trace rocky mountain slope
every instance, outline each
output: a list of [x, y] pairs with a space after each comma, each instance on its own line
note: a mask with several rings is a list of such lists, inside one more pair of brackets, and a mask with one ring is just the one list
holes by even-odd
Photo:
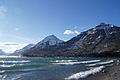
[[21, 49], [17, 50], [13, 53], [10, 55], [21, 55], [21, 54], [26, 52], [33, 47], [34, 47], [34, 44], [28, 44], [28, 45], [24, 47]]
[[1, 50], [3, 49], [0, 49], [0, 55], [5, 55], [6, 53]]
[[[49, 39], [49, 37], [44, 40], [43, 40], [37, 44], [29, 50], [21, 55], [25, 56], [29, 56], [33, 57], [34, 56], [51, 57], [57, 56], [70, 57], [88, 56], [120, 56], [120, 27], [115, 26], [111, 24], [102, 23], [98, 25], [93, 28], [81, 33], [75, 37], [74, 37], [71, 39], [65, 42], [63, 42], [58, 40], [59, 42], [54, 41], [54, 38], [57, 39], [54, 37]], [[48, 42], [51, 41], [52, 43]]]
[[120, 27], [119, 27], [109, 24], [102, 23], [102, 24], [97, 25], [96, 27], [88, 31], [87, 30], [87, 34], [80, 44], [77, 45], [80, 53], [84, 55], [100, 56], [115, 56], [119, 55], [120, 57], [119, 51], [120, 53], [120, 43], [119, 45], [120, 39]]
[[19, 50], [17, 50], [11, 55], [22, 55], [24, 53], [31, 51], [31, 49], [34, 49], [32, 48], [37, 49], [46, 49], [50, 47], [48, 46], [52, 46], [63, 42], [63, 41], [59, 39], [55, 36], [54, 35], [50, 35], [46, 37], [41, 41], [39, 42], [35, 45], [34, 44], [30, 44], [26, 46]]

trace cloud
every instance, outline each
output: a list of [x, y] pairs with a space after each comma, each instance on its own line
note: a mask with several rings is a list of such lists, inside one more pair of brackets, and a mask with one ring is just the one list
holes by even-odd
[[1, 48], [4, 52], [9, 53], [13, 53], [15, 50], [20, 49], [26, 46], [27, 45], [29, 44], [21, 43], [8, 42], [0, 42], [0, 50]]
[[17, 43], [6, 43], [3, 45], [5, 45], [9, 46], [7, 45], [11, 46], [16, 45], [21, 45]]
[[8, 12], [7, 7], [3, 6], [0, 6], [0, 18], [4, 18], [5, 17], [7, 12]]
[[80, 34], [80, 32], [79, 32], [75, 30], [76, 31], [69, 30], [65, 30], [63, 34], [67, 35], [74, 34]]

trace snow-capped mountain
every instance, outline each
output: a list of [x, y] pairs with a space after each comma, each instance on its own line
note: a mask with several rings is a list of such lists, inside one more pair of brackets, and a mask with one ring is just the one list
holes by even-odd
[[110, 33], [109, 34], [109, 29], [113, 27], [113, 25], [111, 24], [102, 23], [98, 25], [93, 29], [96, 30], [103, 29], [105, 33], [106, 37], [108, 37]]
[[22, 48], [21, 51], [23, 51], [23, 52], [35, 46], [35, 44], [28, 44], [28, 45]]
[[12, 55], [14, 55], [26, 52], [28, 50], [33, 47], [34, 47], [34, 44], [28, 44], [28, 45], [24, 47], [21, 49], [15, 51]]
[[0, 49], [0, 55], [5, 55], [6, 53], [1, 50], [3, 49]]
[[44, 38], [44, 39], [35, 45], [35, 48], [46, 48], [46, 47], [55, 45], [63, 42], [63, 41], [59, 39], [55, 36], [53, 35], [51, 35]]
[[108, 29], [114, 27], [112, 26], [114, 25], [105, 23], [101, 23], [99, 24], [95, 27], [93, 28], [96, 29]]
[[88, 55], [92, 55], [107, 56], [112, 56], [110, 55], [114, 56], [119, 55], [116, 53], [120, 52], [120, 48], [119, 50], [120, 44], [119, 46], [120, 38], [120, 27], [115, 26], [111, 24], [102, 23], [89, 30], [85, 32], [82, 32], [85, 34], [83, 38], [78, 41], [80, 43], [76, 44], [76, 45], [79, 51], [79, 53], [83, 54], [87, 56]]
[[[109, 35], [113, 32], [110, 32], [110, 29], [114, 27], [114, 25], [105, 23], [101, 23], [92, 28], [84, 32], [80, 32], [82, 33], [80, 34], [75, 37], [74, 37], [66, 42], [67, 43], [69, 43], [66, 45], [72, 48], [76, 48], [78, 44], [84, 43], [86, 39], [87, 40], [94, 39], [91, 41], [97, 41], [95, 40], [99, 41], [97, 40], [103, 37], [105, 38], [109, 37]], [[90, 42], [88, 42], [85, 44], [90, 44]]]
[[120, 27], [115, 26], [110, 24], [102, 23], [101, 23], [96, 26], [86, 31], [85, 31], [69, 40], [65, 42], [62, 41], [58, 39], [53, 35], [47, 37], [37, 44], [27, 52], [22, 55], [25, 56], [29, 56], [33, 57], [31, 56], [51, 57], [58, 56], [56, 57], [62, 56], [73, 57], [73, 56], [77, 57], [82, 56], [120, 56]]

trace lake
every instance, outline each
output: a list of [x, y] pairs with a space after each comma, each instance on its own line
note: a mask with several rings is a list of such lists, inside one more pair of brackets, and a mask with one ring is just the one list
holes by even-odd
[[112, 66], [114, 63], [113, 59], [116, 59], [114, 58], [105, 58], [93, 57], [95, 58], [89, 57], [80, 57], [72, 58], [74, 57], [68, 58], [43, 58], [31, 57], [33, 58], [27, 57], [1, 57], [0, 60], [0, 80], [75, 80], [82, 79], [88, 76], [88, 75], [96, 73], [100, 71], [104, 68], [108, 66]]

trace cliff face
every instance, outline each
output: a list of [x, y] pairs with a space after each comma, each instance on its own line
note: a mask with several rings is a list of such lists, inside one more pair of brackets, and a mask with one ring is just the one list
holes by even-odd
[[48, 48], [39, 48], [34, 47], [29, 50], [25, 53], [21, 54], [24, 56], [41, 56], [45, 57], [52, 56], [50, 57], [59, 56], [64, 56], [71, 57], [88, 56], [120, 56], [120, 27], [119, 27], [109, 24], [102, 23], [98, 25], [91, 29], [87, 31], [83, 32], [77, 36], [73, 38], [66, 42], [59, 43], [54, 45], [50, 45], [46, 47]]

